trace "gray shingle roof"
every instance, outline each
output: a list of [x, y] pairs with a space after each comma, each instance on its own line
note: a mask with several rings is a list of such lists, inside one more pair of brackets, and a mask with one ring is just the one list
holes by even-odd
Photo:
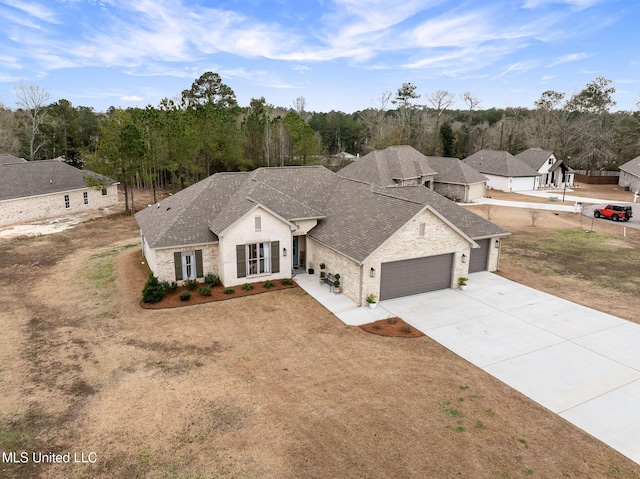
[[532, 168], [521, 160], [515, 157], [506, 151], [483, 149], [463, 160], [467, 164], [479, 172], [485, 174], [508, 177], [534, 177], [539, 175], [538, 171]]
[[353, 163], [340, 170], [340, 176], [359, 180], [383, 186], [390, 186], [396, 184], [396, 179], [401, 180], [415, 179], [425, 175], [435, 175], [436, 173], [430, 165], [427, 157], [408, 145], [386, 147], [384, 150], [375, 150]]
[[640, 177], [640, 156], [639, 156], [625, 163], [619, 167], [620, 170], [633, 175]]
[[517, 154], [515, 157], [519, 159], [532, 168], [537, 171], [544, 165], [546, 164], [548, 160], [554, 153], [553, 151], [549, 150], [544, 150], [540, 148], [530, 148]]
[[406, 180], [418, 178], [424, 175], [435, 175], [434, 181], [442, 183], [467, 184], [486, 182], [487, 178], [456, 158], [452, 158], [425, 156], [410, 146], [391, 146], [383, 150], [376, 150], [366, 155], [359, 160], [341, 169], [338, 173], [341, 176], [383, 186], [390, 186], [398, 184], [394, 179], [401, 179]]
[[427, 157], [429, 163], [434, 170], [438, 172], [434, 180], [438, 183], [461, 184], [471, 184], [485, 182], [488, 180], [486, 177], [473, 168], [456, 158], [440, 157], [432, 157]]
[[506, 231], [424, 187], [385, 188], [341, 177], [322, 167], [285, 167], [281, 168], [261, 168], [250, 173], [218, 173], [136, 214], [136, 218], [150, 247], [167, 247], [218, 241], [215, 233], [222, 232], [258, 204], [265, 206], [287, 220], [318, 218], [318, 225], [309, 232], [309, 236], [357, 261], [362, 261], [411, 218], [428, 205], [432, 207], [468, 236], [474, 238], [505, 235]]
[[27, 161], [23, 158], [19, 158], [9, 154], [0, 154], [0, 165], [10, 164], [17, 163], [23, 163]]
[[117, 182], [88, 170], [81, 170], [67, 164], [54, 160], [42, 160], [40, 161], [29, 161], [0, 165], [0, 201], [19, 198], [50, 194], [79, 189], [86, 188], [85, 177], [92, 177], [106, 180], [110, 185]]

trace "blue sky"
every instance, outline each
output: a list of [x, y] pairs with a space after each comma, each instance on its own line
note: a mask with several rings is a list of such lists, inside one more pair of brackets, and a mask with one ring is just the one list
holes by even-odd
[[264, 96], [269, 104], [287, 107], [299, 96], [305, 97], [308, 111], [340, 110], [347, 113], [376, 106], [385, 91], [395, 92], [405, 81], [416, 84], [420, 103], [426, 103], [426, 96], [440, 89], [455, 93], [457, 108], [465, 108], [461, 96], [468, 90], [482, 101], [478, 108], [532, 106], [546, 89], [572, 94], [600, 75], [613, 81], [618, 110], [636, 110], [640, 95], [640, 3], [635, 0], [471, 0], [467, 1], [401, 0], [395, 7], [390, 0], [216, 0], [0, 0], [0, 103], [16, 108], [14, 89], [21, 79], [50, 90], [52, 101], [65, 98], [77, 106], [90, 106], [101, 112], [112, 106], [121, 107], [157, 105], [161, 99], [175, 97], [205, 71], [217, 72], [234, 91], [241, 106], [248, 106], [250, 99]]

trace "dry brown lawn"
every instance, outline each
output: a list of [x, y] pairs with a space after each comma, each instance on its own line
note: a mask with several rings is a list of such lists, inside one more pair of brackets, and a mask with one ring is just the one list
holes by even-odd
[[[137, 225], [131, 217], [111, 217], [88, 222], [56, 235], [0, 241], [1, 306], [0, 316], [0, 452], [95, 452], [95, 464], [0, 464], [0, 478], [403, 478], [520, 478], [640, 478], [640, 466], [473, 366], [425, 336], [411, 339], [379, 336], [345, 325], [298, 288], [177, 309], [144, 311], [139, 305], [140, 293], [148, 272], [141, 263]], [[507, 222], [510, 213], [500, 210], [494, 220]], [[503, 258], [504, 274], [518, 268]], [[544, 217], [537, 228], [549, 227]]]

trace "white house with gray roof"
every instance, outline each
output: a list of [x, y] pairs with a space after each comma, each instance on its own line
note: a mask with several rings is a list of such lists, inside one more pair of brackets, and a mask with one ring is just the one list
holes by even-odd
[[574, 181], [575, 171], [566, 165], [563, 160], [557, 159], [553, 151], [539, 148], [530, 148], [522, 152], [518, 153], [515, 157], [521, 160], [526, 164], [538, 172], [538, 183], [540, 188], [561, 188], [565, 186], [572, 186]]
[[507, 192], [526, 191], [534, 190], [538, 189], [539, 183], [538, 179], [539, 175], [538, 171], [528, 165], [520, 159], [512, 155], [506, 151], [483, 149], [464, 159], [464, 163], [486, 176], [488, 180], [487, 187]]
[[625, 163], [619, 167], [620, 171], [619, 181], [618, 184], [623, 187], [629, 187], [630, 191], [636, 192], [640, 192], [640, 156], [639, 156]]
[[326, 273], [341, 274], [341, 288], [344, 294], [362, 306], [370, 293], [385, 299], [453, 287], [459, 278], [473, 271], [497, 269], [501, 240], [508, 232], [422, 186], [401, 188], [385, 187], [342, 177], [323, 167], [302, 167], [261, 168], [248, 173], [217, 173], [137, 213], [136, 218], [140, 226], [143, 253], [151, 270], [161, 280], [180, 282], [187, 278], [202, 278], [208, 273], [217, 274], [225, 286], [291, 277], [293, 268], [313, 269], [318, 276], [322, 262], [326, 265]]
[[[57, 218], [68, 215], [112, 207], [118, 203], [117, 182], [87, 170], [80, 170], [67, 164], [54, 160], [28, 161], [3, 154], [0, 158], [0, 227], [20, 223]], [[89, 187], [86, 181], [88, 177], [102, 181], [104, 188]]]
[[359, 160], [341, 169], [338, 174], [343, 177], [370, 182], [384, 187], [399, 187], [421, 185], [430, 189], [452, 200], [468, 203], [483, 197], [485, 193], [487, 178], [472, 168], [456, 158], [426, 156], [410, 146], [405, 145], [387, 147], [383, 150], [376, 150], [366, 155]]

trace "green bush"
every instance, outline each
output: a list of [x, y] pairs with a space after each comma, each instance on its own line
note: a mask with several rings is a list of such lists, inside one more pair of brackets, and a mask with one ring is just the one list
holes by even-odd
[[173, 281], [174, 282], [170, 282], [165, 280], [161, 282], [161, 284], [164, 290], [165, 294], [173, 292], [177, 290], [178, 286], [177, 282]]
[[195, 290], [198, 285], [198, 283], [197, 279], [193, 278], [192, 279], [188, 279], [183, 281], [183, 284], [187, 290], [191, 291]]
[[235, 291], [234, 289], [230, 287], [226, 287], [223, 291], [224, 294], [231, 294], [235, 293]]
[[165, 292], [163, 285], [159, 282], [158, 278], [151, 273], [143, 289], [142, 293], [143, 297], [143, 301], [147, 303], [155, 303], [159, 302], [163, 299]]
[[274, 287], [275, 285], [273, 281], [269, 280], [268, 280], [263, 283], [263, 287], [268, 289]]
[[212, 287], [217, 285], [221, 282], [220, 281], [218, 276], [212, 273], [209, 273], [205, 276], [204, 281], [207, 286]]
[[294, 283], [292, 279], [288, 278], [284, 278], [280, 280], [280, 283], [283, 285], [293, 285]]
[[246, 291], [249, 291], [253, 289], [254, 287], [254, 285], [249, 283], [246, 283], [242, 285], [242, 289]]
[[191, 294], [189, 291], [185, 290], [180, 293], [180, 300], [182, 301], [186, 301], [190, 299], [191, 295]]
[[212, 294], [211, 288], [208, 286], [203, 286], [199, 288], [199, 294], [203, 296], [211, 296]]

